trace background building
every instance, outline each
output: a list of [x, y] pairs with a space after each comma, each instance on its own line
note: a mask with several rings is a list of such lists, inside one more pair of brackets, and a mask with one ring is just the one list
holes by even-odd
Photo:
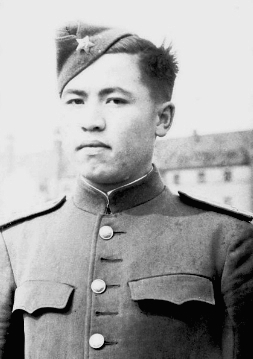
[[173, 191], [181, 190], [188, 191], [194, 191], [207, 198], [237, 207], [249, 210], [253, 210], [253, 131], [242, 131], [238, 132], [224, 133], [199, 136], [196, 132], [190, 137], [171, 139], [157, 142], [155, 161], [165, 181]]

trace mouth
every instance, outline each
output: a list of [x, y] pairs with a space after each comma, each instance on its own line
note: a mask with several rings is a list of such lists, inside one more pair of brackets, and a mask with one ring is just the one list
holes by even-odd
[[102, 142], [98, 141], [91, 141], [89, 142], [83, 143], [76, 147], [76, 151], [78, 151], [84, 148], [105, 148], [109, 149], [111, 147]]

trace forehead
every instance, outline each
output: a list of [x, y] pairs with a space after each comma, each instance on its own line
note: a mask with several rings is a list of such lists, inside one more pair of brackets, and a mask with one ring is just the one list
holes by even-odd
[[141, 87], [146, 87], [142, 80], [141, 72], [139, 66], [139, 62], [138, 55], [120, 54], [105, 54], [95, 62], [70, 81], [65, 87], [63, 92], [69, 89], [78, 88], [88, 88], [104, 87], [113, 86], [118, 87], [119, 85], [129, 87], [133, 90], [135, 87], [137, 91]]

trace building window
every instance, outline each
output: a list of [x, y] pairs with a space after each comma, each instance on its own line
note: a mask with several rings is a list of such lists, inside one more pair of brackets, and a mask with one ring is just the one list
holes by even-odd
[[204, 171], [199, 171], [198, 174], [198, 183], [205, 183], [206, 182], [206, 178], [205, 173]]
[[224, 182], [231, 182], [232, 180], [232, 173], [230, 169], [225, 169], [223, 176], [224, 176]]
[[179, 184], [180, 182], [180, 175], [179, 174], [175, 174], [173, 178], [173, 179], [174, 184]]

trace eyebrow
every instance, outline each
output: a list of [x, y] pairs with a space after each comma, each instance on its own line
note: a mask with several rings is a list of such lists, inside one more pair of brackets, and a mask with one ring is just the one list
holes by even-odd
[[[108, 87], [110, 88], [106, 88], [99, 91], [99, 96], [103, 97], [103, 96], [111, 94], [115, 92], [120, 92], [127, 96], [132, 96], [132, 93], [120, 87]], [[64, 91], [63, 96], [70, 94], [74, 94], [79, 96], [82, 97], [87, 97], [87, 93], [85, 91], [76, 89], [66, 89], [68, 90]]]
[[132, 96], [132, 93], [120, 87], [109, 87], [111, 88], [106, 88], [100, 91], [99, 94], [101, 96], [108, 95], [115, 92], [119, 92], [123, 93], [123, 94], [128, 96]]

